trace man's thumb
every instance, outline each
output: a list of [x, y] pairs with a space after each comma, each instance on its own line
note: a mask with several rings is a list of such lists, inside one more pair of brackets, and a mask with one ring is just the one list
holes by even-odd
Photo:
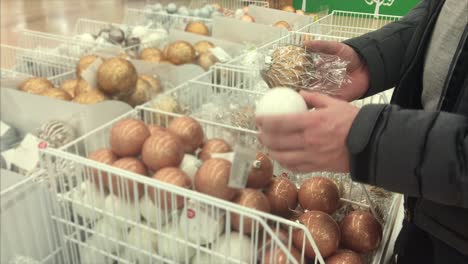
[[336, 99], [333, 98], [327, 95], [315, 92], [303, 91], [299, 92], [304, 99], [306, 103], [309, 108], [324, 108], [335, 102]]

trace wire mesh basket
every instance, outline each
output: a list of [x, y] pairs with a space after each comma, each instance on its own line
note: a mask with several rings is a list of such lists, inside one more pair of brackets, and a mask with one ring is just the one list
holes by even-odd
[[389, 23], [399, 20], [402, 16], [382, 15], [375, 16], [374, 14], [354, 12], [334, 10], [331, 14], [323, 17], [299, 30], [299, 32], [314, 33], [339, 37], [348, 38], [353, 38], [378, 29]]
[[162, 27], [168, 30], [171, 29], [175, 29], [184, 30], [186, 25], [190, 22], [197, 21], [202, 22], [210, 28], [212, 23], [212, 19], [189, 16], [178, 14], [169, 14], [165, 12], [156, 12], [149, 9], [142, 9], [126, 8], [123, 23], [131, 26], [146, 25], [151, 24], [150, 28], [158, 28]]
[[33, 175], [28, 177], [14, 173], [2, 170], [2, 190], [0, 194], [1, 207], [0, 214], [2, 224], [1, 229], [1, 262], [10, 264], [63, 263], [60, 260], [63, 256], [61, 240], [58, 236], [57, 230], [51, 218], [51, 214], [55, 199], [53, 199], [47, 189], [45, 182], [35, 181], [37, 175]]
[[75, 65], [75, 60], [69, 57], [44, 53], [39, 50], [34, 50], [16, 47], [5, 45], [1, 45], [1, 64], [2, 72], [11, 73], [18, 73], [27, 75], [52, 79], [60, 75], [74, 71]]

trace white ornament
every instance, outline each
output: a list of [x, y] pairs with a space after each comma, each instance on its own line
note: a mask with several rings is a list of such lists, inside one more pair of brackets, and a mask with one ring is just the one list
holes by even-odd
[[92, 43], [96, 40], [95, 39], [92, 34], [86, 33], [82, 33], [84, 34], [76, 35], [74, 38], [80, 41], [91, 43]]
[[210, 11], [208, 8], [204, 8], [200, 9], [199, 13], [199, 17], [205, 18], [209, 18], [211, 16], [211, 12]]
[[132, 203], [128, 201], [124, 201], [115, 195], [111, 194], [106, 198], [105, 203], [105, 211], [113, 216], [119, 217], [124, 219], [119, 219], [115, 218], [117, 226], [122, 230], [126, 230], [133, 225], [130, 223], [125, 222], [127, 221], [140, 222], [140, 213], [136, 206]]
[[91, 240], [86, 243], [88, 245], [86, 246], [82, 246], [80, 245], [79, 249], [80, 259], [80, 263], [97, 263], [110, 264], [114, 262], [109, 258], [103, 254], [98, 251], [97, 249], [93, 248], [91, 248], [96, 246], [96, 242], [92, 240]]
[[200, 17], [200, 9], [197, 9], [193, 10], [193, 16], [198, 17]]
[[95, 232], [89, 239], [89, 240], [96, 244], [94, 246], [98, 248], [107, 252], [117, 253], [122, 249], [121, 245], [118, 243], [122, 242], [126, 234], [126, 230], [120, 229], [119, 224], [117, 220], [105, 217], [98, 221], [93, 228]]
[[153, 11], [157, 12], [162, 10], [163, 8], [163, 6], [159, 3], [157, 3], [152, 6], [151, 7]]
[[257, 102], [256, 107], [256, 116], [271, 115], [291, 114], [296, 113], [307, 112], [307, 106], [304, 100], [301, 95], [292, 89], [283, 87], [277, 87], [272, 89], [271, 89]]
[[210, 254], [200, 251], [192, 258], [191, 264], [196, 264], [219, 263], [223, 263], [223, 260], [219, 257], [215, 256], [214, 254]]
[[164, 29], [154, 29], [156, 30], [151, 30], [152, 33], [149, 34], [144, 36], [141, 40], [141, 43], [148, 44], [150, 44], [150, 46], [158, 47], [159, 46], [166, 40], [168, 36], [168, 32]]
[[244, 15], [244, 11], [241, 9], [237, 9], [234, 14], [234, 18], [239, 19]]
[[175, 13], [177, 10], [177, 5], [174, 3], [169, 3], [167, 6], [166, 11], [171, 14]]
[[75, 213], [89, 221], [93, 221], [101, 217], [102, 213], [95, 209], [104, 210], [105, 203], [105, 199], [106, 195], [98, 190], [94, 184], [89, 181], [84, 181], [78, 186], [74, 189], [69, 192], [69, 197], [74, 201], [72, 206]]
[[143, 227], [137, 226], [132, 228], [128, 234], [126, 243], [138, 249], [146, 251], [145, 253], [131, 249], [132, 248], [126, 248], [122, 258], [133, 263], [137, 263], [141, 264], [146, 263], [152, 263], [152, 261], [149, 261], [151, 258], [149, 254], [154, 255], [157, 253], [157, 235], [149, 229], [151, 227]]
[[163, 227], [162, 231], [165, 235], [162, 234], [157, 236], [158, 244], [158, 251], [159, 255], [164, 256], [162, 257], [168, 258], [178, 263], [185, 263], [185, 259], [190, 259], [195, 253], [195, 249], [191, 247], [183, 242], [176, 241], [176, 239], [184, 240], [183, 236], [179, 231], [176, 224], [170, 223]]
[[191, 181], [193, 185], [195, 175], [200, 166], [203, 163], [194, 156], [189, 154], [185, 154], [183, 159], [180, 165], [180, 169], [184, 171], [189, 177], [191, 180]]
[[152, 225], [154, 226], [158, 225], [158, 222], [160, 222], [160, 225], [164, 225], [167, 222], [171, 220], [171, 214], [163, 210], [156, 206], [150, 198], [146, 196], [145, 196], [140, 199], [139, 204], [140, 215], [148, 222]]
[[251, 263], [254, 249], [254, 246], [249, 238], [237, 232], [231, 232], [224, 235], [217, 240], [213, 247], [214, 251], [219, 253], [223, 256], [229, 257], [236, 260], [247, 263]]
[[142, 38], [146, 35], [148, 34], [148, 29], [144, 26], [135, 26], [132, 30], [131, 37], [138, 38]]

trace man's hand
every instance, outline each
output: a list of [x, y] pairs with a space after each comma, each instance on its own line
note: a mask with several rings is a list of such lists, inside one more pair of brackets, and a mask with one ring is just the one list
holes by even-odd
[[367, 66], [353, 49], [347, 45], [339, 42], [318, 40], [316, 41], [305, 41], [304, 44], [307, 50], [318, 53], [322, 53], [331, 55], [335, 55], [346, 61], [350, 61], [347, 68], [347, 74], [351, 81], [349, 84], [343, 85], [339, 95], [336, 97], [348, 101], [352, 101], [358, 99], [364, 95], [369, 88], [370, 78], [369, 72]]
[[304, 113], [275, 116], [269, 116], [257, 117], [256, 122], [260, 131], [259, 138], [262, 143], [270, 150], [270, 156], [291, 171], [304, 173], [308, 172], [317, 171], [349, 172], [349, 155], [346, 144], [346, 139], [352, 124], [360, 108], [358, 108], [344, 101], [340, 100], [321, 94], [309, 92], [301, 92], [301, 93], [309, 107], [315, 107], [314, 111]]

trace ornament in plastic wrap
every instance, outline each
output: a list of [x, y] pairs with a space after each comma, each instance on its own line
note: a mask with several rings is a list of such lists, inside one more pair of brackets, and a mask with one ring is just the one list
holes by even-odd
[[252, 242], [249, 237], [243, 235], [237, 232], [230, 232], [220, 237], [213, 245], [213, 250], [223, 256], [229, 257], [235, 260], [240, 261], [243, 263], [252, 263], [252, 257], [254, 253], [253, 251]]
[[147, 61], [156, 62], [160, 62], [163, 58], [163, 54], [161, 50], [157, 48], [146, 48], [141, 52], [140, 57], [140, 59]]
[[176, 65], [191, 63], [196, 59], [196, 52], [192, 45], [188, 42], [179, 40], [181, 41], [176, 41], [168, 45], [166, 49], [166, 58], [172, 63]]
[[82, 33], [84, 34], [80, 34], [73, 37], [79, 41], [85, 42], [92, 43], [95, 41], [95, 37], [91, 34], [87, 33]]
[[213, 65], [219, 62], [218, 58], [216, 57], [212, 54], [208, 52], [206, 52], [201, 54], [200, 54], [197, 60], [197, 64], [202, 67], [205, 71], [209, 70]]
[[178, 229], [179, 225], [173, 222], [163, 227], [161, 231], [163, 233], [158, 235], [157, 239], [158, 249], [158, 254], [165, 258], [172, 260], [176, 263], [184, 263], [186, 259], [192, 258], [195, 254], [195, 249], [187, 244], [179, 242], [175, 239], [185, 240], [185, 236], [179, 228]]
[[105, 201], [106, 195], [97, 190], [94, 184], [88, 181], [84, 181], [78, 186], [71, 190], [68, 194], [70, 199], [73, 201], [72, 206], [74, 213], [88, 221], [93, 222], [97, 219], [102, 218], [102, 213], [94, 209], [104, 210], [105, 206]]
[[[120, 256], [131, 263], [153, 263], [153, 261], [157, 261], [151, 256], [157, 254], [157, 234], [148, 229], [153, 227], [146, 227], [134, 226], [129, 232], [126, 239], [126, 243], [140, 250], [135, 250], [134, 250], [126, 246], [124, 253]], [[146, 252], [138, 251], [141, 250]]]
[[141, 75], [140, 74], [139, 78], [145, 81], [150, 85], [151, 93], [150, 92], [151, 98], [152, 98], [163, 91], [163, 89], [159, 76], [153, 76], [145, 74]]
[[207, 36], [210, 34], [209, 31], [208, 27], [202, 22], [196, 21], [192, 22], [190, 22], [186, 25], [185, 30], [187, 32]]
[[315, 91], [334, 95], [338, 93], [341, 86], [350, 81], [347, 77], [346, 69], [348, 62], [341, 60], [338, 56], [314, 53], [307, 51], [304, 47], [293, 45], [280, 46], [271, 51], [271, 54], [267, 54], [264, 59], [265, 64], [260, 71], [262, 77], [270, 88], [279, 87], [287, 87], [295, 89], [297, 91], [303, 90]]
[[[297, 220], [301, 223], [309, 230], [316, 244], [321, 255], [326, 258], [334, 253], [338, 248], [340, 241], [340, 229], [338, 225], [331, 216], [323, 212], [317, 211], [308, 211], [300, 216]], [[316, 254], [311, 244], [302, 229], [295, 229], [293, 236], [293, 242], [296, 247], [302, 248], [305, 238], [305, 255], [310, 258], [315, 258]]]
[[44, 92], [49, 89], [54, 88], [54, 85], [48, 80], [44, 78], [34, 77], [33, 77], [24, 81], [20, 84], [18, 88], [22, 91], [33, 94], [40, 94]]
[[291, 25], [287, 22], [283, 20], [281, 21], [276, 22], [273, 26], [279, 28], [283, 28], [289, 31], [293, 30], [292, 29]]
[[93, 90], [88, 92], [82, 93], [76, 96], [72, 101], [76, 103], [83, 104], [93, 104], [105, 101], [107, 98], [103, 93], [97, 90]]
[[51, 89], [48, 89], [41, 93], [40, 95], [48, 97], [54, 99], [62, 100], [66, 101], [70, 101], [72, 98], [69, 93], [59, 88], [55, 88]]
[[97, 81], [99, 89], [104, 93], [108, 95], [113, 96], [120, 98], [127, 96], [135, 90], [138, 78], [137, 72], [134, 66], [129, 61], [119, 58], [114, 58], [104, 61], [99, 67], [97, 73]]
[[[134, 203], [120, 199], [119, 197], [111, 194], [106, 197], [105, 202], [105, 206], [104, 210], [112, 215], [126, 219], [123, 220], [116, 219], [114, 225], [119, 230], [126, 230], [130, 227], [134, 225], [130, 222], [140, 223], [140, 213], [138, 209]], [[128, 223], [124, 221], [131, 221]]]
[[146, 35], [148, 34], [148, 28], [145, 26], [138, 25], [140, 26], [135, 26], [131, 31], [131, 37], [134, 38], [141, 38]]
[[76, 74], [77, 78], [82, 78], [81, 73], [85, 71], [90, 65], [94, 63], [94, 61], [98, 59], [99, 57], [95, 55], [86, 55], [81, 57], [76, 67]]
[[90, 239], [96, 243], [96, 247], [107, 252], [117, 253], [121, 251], [122, 247], [119, 243], [123, 241], [124, 237], [127, 235], [125, 230], [120, 229], [118, 225], [113, 221], [115, 219], [105, 216], [95, 224], [93, 228], [94, 233]]
[[111, 25], [110, 29], [109, 30], [109, 41], [114, 44], [120, 45], [125, 39], [126, 38], [125, 34], [123, 30], [115, 26]]
[[144, 35], [141, 39], [141, 43], [143, 43], [147, 46], [150, 46], [154, 47], [161, 46], [168, 36], [168, 31], [162, 28], [158, 28], [156, 29], [152, 29], [150, 33], [146, 35]]
[[204, 40], [203, 40], [194, 44], [194, 48], [199, 55], [210, 51], [211, 48], [215, 48], [215, 46], [212, 42]]
[[[176, 113], [181, 114], [184, 112], [181, 105], [180, 104], [173, 96], [162, 94], [164, 95], [157, 96], [151, 104], [151, 107], [158, 110], [171, 113]], [[154, 114], [154, 120], [158, 120], [164, 117], [157, 113]]]
[[78, 80], [74, 79], [69, 79], [71, 80], [65, 80], [65, 81], [61, 83], [59, 88], [63, 90], [68, 93], [71, 97], [72, 98], [74, 98], [76, 95], [76, 89], [78, 84]]
[[64, 122], [56, 120], [52, 120], [45, 123], [38, 129], [37, 133], [37, 137], [49, 143], [49, 147], [58, 148], [70, 142], [76, 138], [75, 130], [69, 125]]
[[344, 247], [363, 254], [368, 253], [378, 248], [380, 244], [382, 237], [382, 227], [375, 217], [369, 212], [358, 210], [357, 211], [353, 211], [343, 218], [340, 224], [342, 235], [342, 243]]

